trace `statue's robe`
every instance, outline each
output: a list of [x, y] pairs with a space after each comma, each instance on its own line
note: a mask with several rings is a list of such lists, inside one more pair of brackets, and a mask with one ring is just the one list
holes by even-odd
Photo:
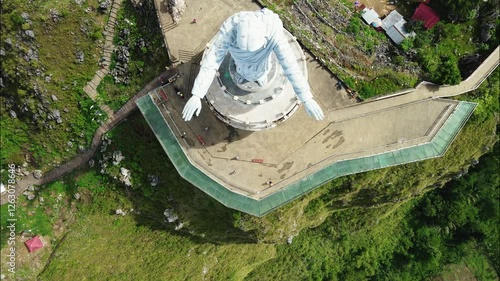
[[[222, 25], [213, 44], [209, 48], [202, 61], [200, 70], [193, 87], [192, 91], [192, 95], [202, 98], [204, 97], [213, 80], [215, 74], [229, 51], [236, 65], [237, 72], [240, 76], [249, 81], [264, 81], [271, 67], [270, 63], [271, 55], [274, 52], [286, 76], [293, 87], [296, 94], [303, 103], [313, 98], [307, 81], [304, 75], [301, 71], [291, 48], [287, 40], [283, 31], [283, 25], [277, 14], [265, 8], [261, 10], [253, 12], [240, 12], [227, 19]], [[238, 47], [237, 39], [238, 31], [238, 24], [243, 18], [249, 16], [256, 16], [263, 21], [263, 30], [250, 30], [250, 32], [255, 32], [264, 33], [265, 41], [264, 45], [260, 49], [251, 52]], [[261, 35], [259, 34], [249, 34], [252, 35]]]

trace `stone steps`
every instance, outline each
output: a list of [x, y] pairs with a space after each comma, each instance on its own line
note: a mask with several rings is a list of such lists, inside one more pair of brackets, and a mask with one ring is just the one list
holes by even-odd
[[169, 23], [162, 26], [162, 32], [165, 33], [173, 29], [177, 26], [176, 24], [172, 22], [173, 23]]
[[180, 61], [185, 62], [190, 62], [193, 57], [194, 57], [194, 53], [190, 51], [186, 50], [179, 50], [178, 54], [180, 55], [178, 57]]
[[[103, 48], [103, 54], [101, 57], [103, 66], [101, 69], [97, 70], [92, 80], [88, 82], [86, 86], [84, 86], [83, 90], [93, 101], [97, 101], [98, 94], [96, 89], [99, 85], [104, 77], [109, 73], [112, 55], [114, 50], [114, 46], [113, 42], [116, 23], [116, 18], [118, 14], [118, 11], [121, 6], [122, 0], [114, 0], [109, 15], [109, 19], [104, 29], [106, 31], [105, 42]], [[108, 121], [114, 119], [114, 111], [108, 106], [104, 104], [100, 103], [99, 106], [108, 116]]]

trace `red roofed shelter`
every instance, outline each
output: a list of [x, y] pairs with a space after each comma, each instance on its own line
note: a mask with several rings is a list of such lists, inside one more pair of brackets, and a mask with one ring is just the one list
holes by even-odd
[[424, 26], [427, 30], [428, 29], [432, 28], [438, 21], [439, 23], [439, 16], [436, 11], [434, 11], [431, 7], [421, 2], [415, 11], [412, 17], [413, 20], [417, 20], [424, 21]]
[[39, 237], [40, 236], [34, 236], [34, 237], [26, 241], [25, 244], [29, 252], [33, 252], [43, 247], [43, 244]]

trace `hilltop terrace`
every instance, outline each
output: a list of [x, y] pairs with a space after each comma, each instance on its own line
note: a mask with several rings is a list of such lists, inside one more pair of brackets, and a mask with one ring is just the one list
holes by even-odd
[[[345, 89], [336, 88], [338, 80], [306, 51], [306, 56], [309, 81], [313, 94], [325, 113], [325, 120], [319, 121], [310, 118], [302, 107], [288, 119], [271, 129], [253, 132], [232, 128], [218, 120], [209, 108], [208, 104], [204, 103], [200, 116], [188, 122], [182, 120], [181, 113], [197, 73], [202, 53], [210, 39], [214, 36], [223, 20], [238, 11], [260, 9], [253, 1], [188, 1], [183, 21], [175, 25], [164, 7], [163, 1], [156, 0], [157, 11], [170, 57], [175, 62], [178, 73], [176, 80], [165, 81], [164, 85], [151, 91], [136, 103], [179, 173], [187, 180], [228, 207], [257, 216], [261, 216], [337, 177], [442, 156], [473, 112], [477, 104], [442, 98], [469, 91], [477, 87], [498, 65], [498, 48], [469, 79], [456, 86], [444, 87], [424, 82], [416, 88], [359, 104]], [[178, 89], [184, 93], [182, 97], [176, 94]]]

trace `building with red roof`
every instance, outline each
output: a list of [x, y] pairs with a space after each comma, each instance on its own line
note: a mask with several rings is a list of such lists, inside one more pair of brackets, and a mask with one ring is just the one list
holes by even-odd
[[34, 236], [34, 237], [28, 240], [24, 243], [26, 246], [29, 252], [33, 252], [43, 247], [43, 243], [39, 237], [40, 236]]
[[428, 29], [432, 28], [438, 21], [439, 23], [439, 16], [436, 11], [427, 5], [421, 2], [413, 14], [412, 19], [415, 20], [424, 21], [424, 26], [427, 30]]

